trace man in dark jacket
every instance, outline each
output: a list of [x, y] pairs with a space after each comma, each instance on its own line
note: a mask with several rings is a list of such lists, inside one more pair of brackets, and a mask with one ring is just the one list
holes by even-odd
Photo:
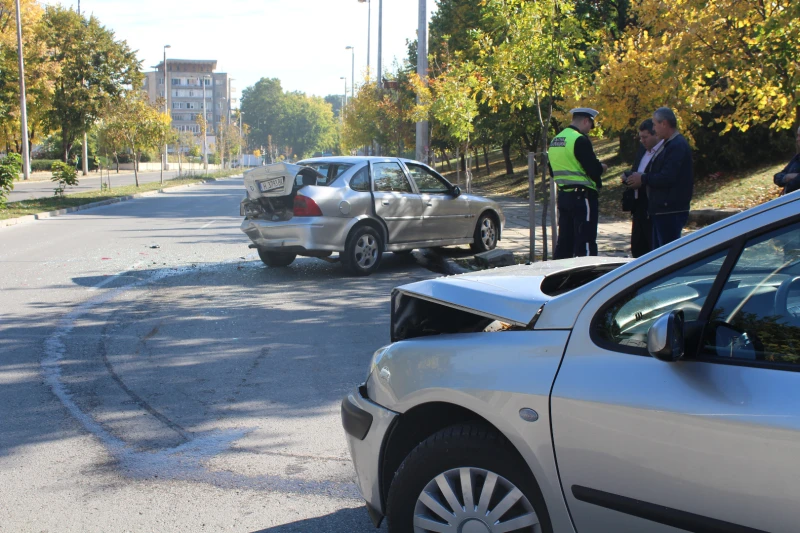
[[793, 157], [785, 168], [780, 172], [774, 175], [774, 183], [780, 187], [784, 187], [784, 193], [792, 192], [800, 188], [800, 127], [796, 132], [796, 144], [797, 154]]
[[[636, 259], [652, 250], [652, 226], [648, 212], [647, 196], [645, 188], [629, 189], [624, 192], [626, 199], [624, 202], [630, 210], [632, 218], [631, 247], [631, 256]], [[648, 171], [650, 163], [663, 147], [665, 141], [656, 136], [652, 119], [648, 118], [639, 125], [639, 132], [640, 146], [631, 169], [626, 176], [636, 172], [644, 173]]]
[[648, 198], [648, 213], [652, 222], [653, 250], [679, 238], [682, 230], [687, 222], [693, 190], [693, 167], [691, 150], [687, 141], [677, 130], [677, 119], [672, 109], [662, 107], [654, 112], [653, 121], [656, 135], [665, 142], [663, 149], [651, 162], [646, 173], [636, 172], [629, 176], [626, 183], [634, 189], [645, 187]]

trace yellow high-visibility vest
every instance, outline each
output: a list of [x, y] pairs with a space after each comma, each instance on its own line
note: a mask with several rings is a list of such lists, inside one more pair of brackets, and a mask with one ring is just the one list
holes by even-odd
[[554, 181], [560, 189], [569, 189], [577, 187], [583, 187], [596, 191], [596, 186], [578, 161], [574, 154], [575, 141], [583, 135], [575, 130], [568, 127], [558, 134], [551, 142], [548, 154], [550, 165], [553, 171]]

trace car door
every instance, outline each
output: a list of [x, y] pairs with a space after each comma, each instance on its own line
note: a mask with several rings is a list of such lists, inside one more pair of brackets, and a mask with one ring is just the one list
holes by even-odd
[[421, 223], [423, 212], [422, 200], [419, 194], [415, 193], [400, 163], [396, 161], [371, 162], [372, 173], [373, 195], [376, 214], [387, 224], [390, 244], [423, 240]]
[[423, 207], [423, 234], [427, 240], [441, 240], [465, 238], [471, 236], [474, 230], [474, 222], [470, 219], [469, 200], [464, 196], [455, 196], [452, 191], [452, 186], [443, 178], [425, 166], [414, 163], [406, 162], [405, 164], [414, 183], [420, 194]]
[[[782, 218], [792, 216], [797, 204], [789, 204], [691, 242], [647, 263], [604, 288], [587, 303], [576, 322], [551, 397], [552, 430], [561, 484], [578, 533], [613, 531], [619, 533], [696, 531], [795, 532], [800, 521], [800, 327], [800, 288], [794, 280], [800, 278], [796, 250], [800, 250], [800, 223], [783, 224]], [[665, 363], [646, 354], [647, 330], [657, 317], [674, 309], [685, 311], [687, 355], [681, 361]], [[775, 307], [779, 291], [786, 293], [782, 310]], [[747, 229], [782, 224], [765, 232]]]

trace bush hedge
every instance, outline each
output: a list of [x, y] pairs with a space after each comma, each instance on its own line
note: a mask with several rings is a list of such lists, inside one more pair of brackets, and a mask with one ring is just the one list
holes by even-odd
[[30, 162], [31, 167], [31, 171], [50, 171], [54, 162], [58, 160], [48, 159], [32, 159]]

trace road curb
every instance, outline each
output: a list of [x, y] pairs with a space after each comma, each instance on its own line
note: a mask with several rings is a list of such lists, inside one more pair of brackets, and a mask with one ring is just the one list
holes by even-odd
[[62, 215], [104, 206], [145, 197], [154, 196], [162, 193], [181, 190], [213, 182], [232, 178], [237, 176], [231, 176], [224, 178], [211, 178], [192, 184], [178, 185], [171, 187], [164, 187], [160, 189], [99, 201], [62, 209], [34, 214], [5, 220], [0, 220], [0, 227], [7, 227], [35, 221], [47, 219]]

